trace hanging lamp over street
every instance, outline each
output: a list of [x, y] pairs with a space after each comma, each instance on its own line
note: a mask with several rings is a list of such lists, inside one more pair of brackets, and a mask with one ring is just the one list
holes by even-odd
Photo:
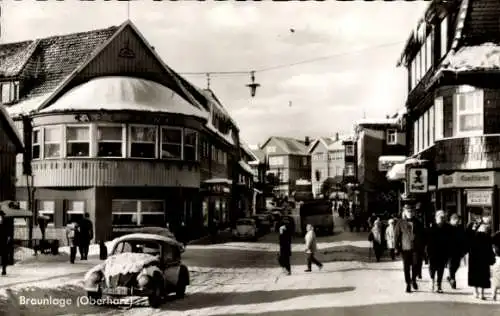
[[251, 77], [251, 83], [246, 85], [246, 86], [250, 88], [250, 91], [251, 97], [255, 97], [256, 91], [260, 84], [256, 83], [255, 80], [255, 71], [253, 71], [250, 73]]

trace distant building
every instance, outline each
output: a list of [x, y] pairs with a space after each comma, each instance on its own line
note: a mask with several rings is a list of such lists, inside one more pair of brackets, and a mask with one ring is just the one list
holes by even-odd
[[323, 137], [319, 138], [313, 142], [309, 149], [309, 153], [311, 156], [311, 174], [310, 178], [312, 182], [313, 192], [314, 196], [316, 197], [320, 195], [322, 186], [327, 179], [333, 183], [337, 184], [339, 189], [342, 183], [345, 163], [344, 150], [344, 145], [342, 144], [344, 137], [340, 137], [338, 133], [333, 137]]
[[[402, 53], [400, 64], [408, 70], [408, 96], [407, 101], [409, 146], [412, 158], [417, 158], [429, 172], [428, 182], [429, 186], [425, 193], [414, 193], [414, 197], [428, 209], [443, 209], [449, 214], [458, 213], [466, 224], [475, 215], [492, 217], [494, 231], [500, 229], [500, 206], [498, 202], [500, 179], [500, 62], [500, 0], [466, 0], [460, 1], [432, 1], [422, 18], [411, 33]], [[428, 212], [429, 221], [434, 215]]]
[[251, 166], [254, 173], [254, 178], [255, 198], [254, 202], [255, 212], [257, 213], [266, 209], [266, 198], [272, 196], [272, 189], [267, 182], [266, 175], [268, 168], [268, 162], [265, 153], [257, 146], [253, 146], [248, 148], [253, 154], [255, 160], [249, 161], [249, 165]]
[[311, 159], [307, 148], [311, 145], [311, 141], [309, 137], [305, 137], [304, 141], [298, 140], [293, 138], [272, 136], [263, 144], [261, 148], [266, 154], [269, 167], [268, 173], [273, 174], [278, 180], [278, 184], [275, 188], [275, 192], [279, 195], [288, 197], [292, 197], [296, 184], [296, 180], [310, 180], [311, 172]]

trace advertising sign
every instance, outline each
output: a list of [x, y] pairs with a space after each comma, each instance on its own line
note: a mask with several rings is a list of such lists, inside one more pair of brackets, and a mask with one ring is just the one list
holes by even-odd
[[408, 180], [408, 188], [410, 193], [426, 193], [428, 190], [428, 170], [425, 168], [411, 168], [409, 169]]
[[467, 191], [467, 205], [470, 206], [491, 206], [492, 204], [492, 191], [490, 190], [470, 190], [472, 191]]

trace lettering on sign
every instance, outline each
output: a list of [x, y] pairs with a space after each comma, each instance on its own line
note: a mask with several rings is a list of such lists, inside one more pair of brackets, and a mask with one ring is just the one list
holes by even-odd
[[424, 168], [410, 168], [409, 171], [408, 188], [410, 193], [426, 193], [428, 190], [428, 170]]
[[467, 191], [467, 205], [472, 206], [491, 206], [492, 204], [492, 192], [491, 190], [483, 191], [485, 190], [481, 191], [477, 190], [479, 191]]

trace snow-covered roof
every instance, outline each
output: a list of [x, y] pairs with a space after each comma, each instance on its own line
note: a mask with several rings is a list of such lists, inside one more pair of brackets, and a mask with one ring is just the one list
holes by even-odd
[[406, 156], [392, 155], [394, 156], [387, 155], [389, 156], [380, 156], [379, 158], [379, 162], [404, 162], [407, 158]]
[[211, 179], [205, 180], [204, 183], [209, 183], [207, 184], [214, 183], [225, 183], [230, 185], [232, 184], [232, 180], [224, 178], [213, 178]]
[[254, 176], [255, 176], [255, 172], [254, 171], [245, 161], [241, 160], [239, 162], [240, 167], [245, 171]]
[[208, 120], [207, 125], [206, 123], [207, 128], [222, 138], [230, 144], [234, 146], [235, 144], [231, 134], [224, 134], [221, 132]]
[[457, 52], [450, 52], [441, 64], [440, 71], [448, 71], [459, 72], [477, 70], [500, 70], [500, 45], [492, 43], [484, 43], [476, 46], [467, 46], [461, 47]]
[[50, 94], [45, 94], [39, 96], [27, 99], [24, 100], [6, 108], [7, 111], [10, 116], [10, 117], [15, 118], [21, 115], [25, 115], [30, 113], [30, 112], [34, 111], [48, 98]]
[[367, 119], [361, 119], [355, 122], [356, 127], [357, 126], [368, 125], [397, 125], [398, 123], [398, 119], [394, 118], [369, 118], [371, 119], [365, 118]]
[[17, 144], [17, 143], [21, 145], [21, 147], [24, 147], [23, 138], [19, 132], [19, 131], [15, 125], [15, 124], [8, 112], [7, 108], [4, 108], [6, 107], [0, 105], [0, 108], [1, 114], [4, 118], [10, 128], [17, 139], [12, 141]]
[[199, 117], [207, 120], [207, 112], [198, 108], [190, 103], [170, 89], [158, 83], [148, 80], [122, 76], [111, 76], [107, 77], [100, 77], [93, 79], [70, 90], [53, 103], [46, 108], [40, 111], [42, 113], [60, 111], [87, 110], [126, 110], [155, 112], [174, 113]]

